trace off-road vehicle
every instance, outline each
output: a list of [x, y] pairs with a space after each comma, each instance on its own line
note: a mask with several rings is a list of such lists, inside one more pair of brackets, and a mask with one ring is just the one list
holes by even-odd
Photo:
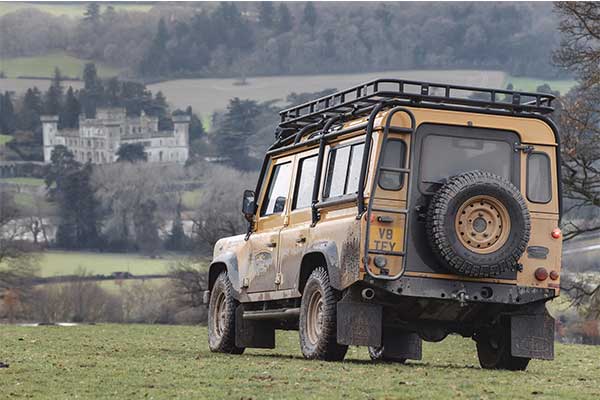
[[559, 134], [547, 115], [552, 112], [553, 95], [380, 78], [282, 111], [275, 141], [266, 154], [255, 191], [244, 191], [242, 210], [250, 224], [247, 234], [218, 240], [209, 272], [209, 288], [204, 297], [209, 306], [209, 344], [211, 351], [240, 354], [247, 348], [274, 348], [276, 329], [299, 329], [301, 352], [308, 359], [343, 360], [349, 345], [368, 346], [373, 360], [421, 359], [422, 340], [438, 342], [452, 332], [474, 339], [482, 368], [523, 370], [531, 359], [553, 359], [554, 319], [546, 312], [545, 302], [558, 296], [561, 260], [561, 233], [558, 228], [561, 209]]

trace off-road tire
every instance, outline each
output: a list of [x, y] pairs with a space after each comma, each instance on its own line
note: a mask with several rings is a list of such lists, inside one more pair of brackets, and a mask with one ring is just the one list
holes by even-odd
[[[337, 344], [337, 304], [340, 298], [340, 293], [331, 287], [327, 271], [320, 266], [312, 272], [307, 281], [302, 294], [299, 327], [300, 344], [302, 353], [305, 358], [329, 361], [340, 361], [344, 359], [348, 346]], [[315, 323], [317, 312], [318, 307], [320, 307], [320, 323]], [[313, 328], [319, 326], [318, 332]], [[315, 301], [320, 305], [316, 306]]]
[[480, 364], [483, 369], [499, 369], [515, 371], [525, 371], [531, 358], [517, 357], [511, 355], [511, 344], [509, 324], [506, 323], [499, 326], [494, 330], [478, 333], [475, 337], [478, 357]]
[[[490, 277], [497, 276], [507, 271], [514, 270], [529, 241], [531, 224], [529, 212], [523, 197], [517, 188], [511, 183], [496, 175], [481, 171], [471, 171], [453, 177], [435, 193], [429, 205], [426, 222], [426, 233], [433, 252], [443, 265], [452, 272], [463, 275], [475, 277]], [[507, 233], [500, 247], [492, 252], [482, 253], [474, 249], [467, 248], [463, 243], [455, 224], [459, 210], [465, 203], [479, 196], [487, 197], [496, 202], [503, 208], [510, 223], [510, 230], [506, 229]]]
[[213, 286], [210, 297], [208, 317], [208, 335], [209, 347], [212, 352], [226, 353], [231, 354], [242, 354], [245, 349], [235, 346], [235, 315], [236, 309], [239, 303], [233, 296], [233, 288], [226, 272], [222, 272], [217, 278]]
[[394, 362], [402, 364], [405, 364], [407, 360], [406, 358], [391, 358], [384, 355], [384, 346], [368, 346], [368, 354], [372, 361], [379, 361]]

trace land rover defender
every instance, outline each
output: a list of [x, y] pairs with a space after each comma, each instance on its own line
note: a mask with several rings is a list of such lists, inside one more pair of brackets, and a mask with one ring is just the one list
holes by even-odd
[[299, 330], [301, 353], [308, 359], [343, 360], [349, 345], [368, 346], [372, 360], [421, 360], [422, 340], [436, 342], [453, 333], [474, 339], [482, 368], [524, 370], [531, 359], [553, 359], [554, 320], [546, 310], [546, 303], [559, 295], [562, 239], [559, 227], [561, 208], [559, 134], [551, 118], [553, 95], [391, 79], [378, 79], [281, 111], [274, 144], [268, 149], [255, 190], [244, 191], [242, 210], [249, 224], [247, 234], [218, 240], [209, 269], [209, 288], [204, 297], [209, 306], [209, 346], [212, 351], [239, 354], [246, 348], [275, 348], [275, 329]]

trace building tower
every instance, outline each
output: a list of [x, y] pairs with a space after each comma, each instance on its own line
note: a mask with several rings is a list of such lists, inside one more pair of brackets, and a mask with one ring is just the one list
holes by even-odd
[[52, 151], [56, 145], [63, 144], [61, 140], [57, 140], [58, 126], [59, 117], [56, 115], [50, 115], [48, 116], [41, 116], [42, 129], [43, 135], [43, 142], [44, 162], [48, 163], [51, 161], [51, 157]]
[[191, 119], [190, 115], [173, 115], [172, 119], [174, 126], [174, 132], [173, 132], [179, 154], [179, 160], [184, 162], [188, 160], [189, 154], [189, 127]]

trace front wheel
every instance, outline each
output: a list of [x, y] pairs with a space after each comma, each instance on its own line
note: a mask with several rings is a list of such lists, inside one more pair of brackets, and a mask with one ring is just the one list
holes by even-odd
[[212, 290], [209, 304], [208, 327], [208, 333], [209, 347], [212, 352], [216, 352], [234, 354], [242, 354], [245, 349], [235, 346], [235, 310], [239, 303], [233, 296], [233, 288], [227, 276], [226, 272], [222, 272], [217, 278]]
[[330, 286], [328, 274], [324, 268], [316, 268], [308, 279], [303, 292], [301, 303], [299, 331], [301, 349], [305, 358], [332, 361], [340, 361], [344, 359], [348, 346], [337, 344], [337, 303], [339, 299], [339, 293]]

